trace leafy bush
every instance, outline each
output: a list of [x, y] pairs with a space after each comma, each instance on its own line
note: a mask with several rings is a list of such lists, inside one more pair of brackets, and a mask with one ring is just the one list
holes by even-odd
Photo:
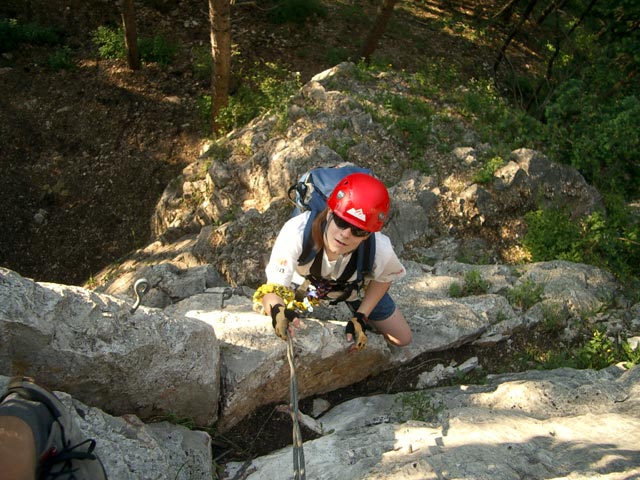
[[640, 364], [640, 346], [633, 348], [629, 342], [625, 339], [617, 341], [607, 336], [603, 330], [594, 330], [589, 338], [584, 344], [572, 349], [564, 349], [560, 351], [553, 351], [539, 356], [540, 367], [546, 369], [552, 369], [560, 367], [567, 367], [581, 369], [602, 369], [622, 362], [628, 368]]
[[124, 38], [124, 34], [122, 28], [118, 28], [116, 29], [100, 25], [92, 35], [92, 40], [94, 44], [98, 49], [98, 53], [101, 58], [109, 60], [126, 59], [126, 50]]
[[518, 285], [508, 290], [506, 294], [506, 297], [510, 303], [524, 310], [527, 310], [537, 303], [541, 301], [544, 289], [544, 285], [537, 284], [531, 280], [527, 279]]
[[[121, 27], [115, 28], [101, 26], [96, 29], [92, 36], [92, 40], [94, 44], [98, 49], [98, 53], [101, 58], [111, 60], [125, 59], [127, 54], [124, 37], [124, 32]], [[173, 60], [177, 51], [177, 46], [161, 35], [157, 35], [152, 38], [138, 37], [137, 43], [141, 60], [148, 62], [154, 62], [164, 65], [169, 65]]]
[[506, 163], [503, 158], [499, 156], [494, 156], [486, 162], [474, 176], [473, 181], [477, 183], [484, 184], [491, 182], [496, 171]]
[[433, 422], [437, 421], [439, 414], [445, 409], [445, 405], [434, 405], [432, 396], [424, 391], [417, 391], [415, 392], [410, 392], [402, 393], [400, 397], [403, 408], [407, 408], [411, 410], [411, 419], [426, 422]]
[[161, 35], [157, 35], [152, 38], [145, 38], [143, 37], [138, 39], [138, 46], [141, 59], [146, 62], [154, 62], [165, 66], [171, 64], [175, 56], [178, 49], [177, 45], [171, 42]]
[[73, 61], [73, 55], [70, 47], [65, 45], [65, 46], [58, 48], [48, 59], [48, 64], [50, 68], [56, 71], [61, 70], [71, 70], [75, 68], [75, 65]]
[[63, 42], [63, 32], [58, 28], [39, 25], [34, 23], [24, 24], [19, 23], [14, 19], [0, 19], [0, 53], [12, 51], [19, 45], [23, 43], [38, 45], [57, 45]]
[[609, 215], [598, 212], [573, 221], [568, 213], [557, 209], [536, 210], [525, 215], [528, 229], [522, 243], [531, 254], [532, 262], [561, 259], [594, 265], [608, 270], [622, 280], [640, 277], [640, 224], [636, 221], [632, 221], [629, 209], [623, 205], [619, 196], [608, 196], [606, 199]]
[[465, 273], [464, 282], [462, 286], [455, 282], [449, 286], [449, 295], [454, 298], [459, 297], [473, 295], [480, 295], [486, 293], [490, 286], [489, 282], [484, 279], [480, 271], [474, 269]]
[[623, 192], [627, 198], [637, 198], [640, 194], [640, 117], [640, 98], [633, 95], [613, 98], [603, 103], [599, 91], [591, 91], [585, 80], [573, 79], [559, 87], [553, 101], [545, 111], [548, 128], [548, 135], [552, 156], [555, 160], [570, 164], [580, 171], [588, 181], [604, 192]]
[[582, 253], [579, 247], [581, 240], [581, 233], [580, 225], [571, 221], [569, 213], [556, 209], [548, 209], [529, 212], [524, 216], [528, 229], [523, 244], [529, 251], [534, 262], [561, 259], [578, 262], [582, 262]]
[[213, 61], [210, 47], [198, 47], [193, 50], [192, 56], [193, 74], [198, 79], [210, 81], [213, 67]]
[[[236, 93], [229, 97], [228, 107], [221, 109], [217, 119], [222, 128], [221, 134], [245, 125], [255, 118], [269, 111], [278, 116], [280, 126], [283, 126], [287, 118], [289, 98], [297, 92], [301, 86], [298, 72], [291, 72], [273, 63], [267, 63], [262, 65], [256, 65], [244, 72], [241, 71], [240, 75], [243, 81]], [[210, 97], [209, 99], [209, 114], [210, 110]]]

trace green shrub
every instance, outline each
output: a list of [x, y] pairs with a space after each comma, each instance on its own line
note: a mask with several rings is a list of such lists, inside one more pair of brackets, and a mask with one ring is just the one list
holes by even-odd
[[473, 181], [477, 183], [484, 184], [491, 182], [496, 171], [506, 163], [503, 158], [499, 156], [494, 156], [486, 162], [474, 176]]
[[273, 63], [267, 63], [262, 65], [257, 65], [240, 74], [243, 81], [236, 93], [229, 97], [229, 105], [221, 110], [217, 119], [224, 133], [245, 125], [255, 118], [269, 111], [277, 115], [280, 128], [286, 125], [289, 100], [301, 87], [299, 75], [297, 72], [291, 72]]
[[458, 282], [454, 282], [449, 286], [448, 293], [449, 291], [449, 296], [453, 298], [459, 298], [464, 296], [464, 290], [463, 286], [459, 283]]
[[203, 80], [210, 80], [212, 75], [213, 63], [212, 55], [210, 47], [198, 47], [193, 50], [192, 57], [193, 73], [195, 78]]
[[[113, 28], [100, 25], [92, 35], [92, 41], [97, 48], [99, 56], [104, 59], [111, 60], [125, 59], [127, 54], [124, 37], [124, 32], [122, 27]], [[147, 62], [154, 62], [164, 65], [170, 64], [173, 60], [177, 51], [177, 46], [161, 35], [157, 35], [152, 38], [138, 37], [137, 44], [141, 60]]]
[[563, 305], [558, 303], [544, 303], [542, 306], [543, 316], [541, 328], [546, 333], [559, 333], [564, 327], [568, 318], [567, 312]]
[[544, 286], [536, 283], [529, 279], [527, 279], [518, 285], [508, 290], [505, 296], [511, 304], [525, 310], [527, 310], [537, 303], [541, 301], [544, 290]]
[[350, 51], [343, 47], [332, 47], [328, 49], [326, 55], [328, 65], [336, 65], [340, 63], [349, 59]]
[[35, 23], [22, 24], [14, 19], [0, 19], [0, 53], [12, 51], [19, 45], [23, 43], [38, 45], [57, 45], [62, 43], [64, 36], [62, 30], [56, 27], [43, 26]]
[[445, 409], [445, 405], [434, 405], [432, 401], [432, 397], [424, 391], [417, 391], [415, 392], [410, 392], [402, 393], [399, 398], [402, 403], [403, 408], [408, 408], [411, 412], [411, 419], [413, 420], [427, 422], [436, 422], [440, 413]]
[[581, 369], [602, 369], [622, 362], [627, 369], [640, 363], [640, 346], [633, 347], [626, 339], [615, 340], [606, 335], [606, 331], [595, 329], [584, 343], [576, 346], [560, 345], [556, 348], [545, 352], [537, 351], [528, 351], [527, 355], [529, 360], [534, 362], [540, 369], [572, 368]]
[[126, 50], [124, 38], [124, 34], [122, 28], [116, 28], [116, 29], [104, 26], [100, 26], [94, 32], [92, 36], [93, 44], [97, 47], [100, 58], [108, 60], [126, 59]]
[[72, 70], [76, 67], [73, 61], [73, 54], [69, 46], [66, 45], [55, 50], [53, 54], [49, 56], [47, 63], [51, 69], [56, 71], [61, 70]]
[[522, 244], [529, 250], [533, 262], [561, 259], [594, 265], [608, 270], [619, 278], [626, 281], [640, 277], [640, 223], [632, 220], [630, 210], [622, 202], [620, 196], [608, 195], [606, 199], [608, 217], [600, 211], [573, 221], [568, 213], [557, 209], [538, 210], [525, 215], [528, 229]]
[[637, 198], [640, 194], [640, 131], [637, 127], [640, 122], [640, 99], [635, 95], [615, 97], [603, 102], [600, 94], [590, 89], [589, 83], [584, 80], [572, 79], [560, 86], [553, 100], [545, 110], [548, 128], [547, 133], [550, 154], [555, 160], [570, 164], [582, 173], [588, 181], [604, 192], [623, 192], [626, 198]]
[[484, 279], [480, 271], [474, 269], [466, 272], [464, 279], [464, 283], [462, 286], [455, 282], [449, 286], [449, 295], [454, 298], [459, 297], [473, 295], [479, 295], [487, 293], [490, 286], [489, 282]]
[[175, 56], [178, 49], [177, 45], [167, 39], [161, 35], [157, 35], [152, 38], [146, 38], [142, 37], [138, 39], [138, 46], [141, 59], [146, 62], [154, 62], [165, 66], [171, 64]]
[[527, 232], [523, 240], [523, 244], [529, 251], [534, 262], [546, 261], [558, 259], [580, 262], [583, 258], [579, 248], [582, 233], [579, 224], [572, 221], [568, 212], [556, 209], [547, 209], [529, 212], [524, 216], [527, 224]]

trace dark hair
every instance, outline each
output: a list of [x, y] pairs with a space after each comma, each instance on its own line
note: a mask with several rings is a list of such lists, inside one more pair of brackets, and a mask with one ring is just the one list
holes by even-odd
[[314, 220], [312, 226], [311, 234], [314, 242], [314, 246], [317, 251], [321, 251], [324, 246], [324, 225], [327, 219], [328, 214], [330, 210], [327, 206], [327, 208], [318, 214]]

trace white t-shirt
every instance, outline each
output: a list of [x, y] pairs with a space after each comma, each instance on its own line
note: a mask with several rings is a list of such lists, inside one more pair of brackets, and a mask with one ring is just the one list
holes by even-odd
[[[277, 237], [272, 250], [270, 260], [266, 268], [267, 282], [291, 287], [293, 283], [300, 285], [304, 282], [304, 278], [309, 272], [314, 260], [304, 265], [298, 265], [298, 259], [302, 251], [305, 226], [310, 216], [310, 211], [287, 220]], [[375, 255], [372, 272], [365, 277], [365, 282], [372, 280], [383, 282], [391, 282], [405, 276], [406, 270], [398, 259], [394, 251], [389, 238], [380, 232], [375, 232]], [[350, 261], [351, 254], [348, 254], [331, 263], [323, 250], [323, 260], [321, 270], [322, 277], [332, 281], [338, 279]], [[356, 280], [357, 272], [348, 280], [351, 281]]]

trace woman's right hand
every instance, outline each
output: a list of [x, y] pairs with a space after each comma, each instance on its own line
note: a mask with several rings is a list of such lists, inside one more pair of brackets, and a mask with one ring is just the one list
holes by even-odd
[[293, 323], [294, 326], [299, 326], [299, 320], [295, 311], [287, 308], [280, 304], [271, 305], [271, 310], [272, 324], [275, 331], [276, 335], [284, 340], [287, 340], [287, 334], [293, 336], [293, 329], [290, 324]]

